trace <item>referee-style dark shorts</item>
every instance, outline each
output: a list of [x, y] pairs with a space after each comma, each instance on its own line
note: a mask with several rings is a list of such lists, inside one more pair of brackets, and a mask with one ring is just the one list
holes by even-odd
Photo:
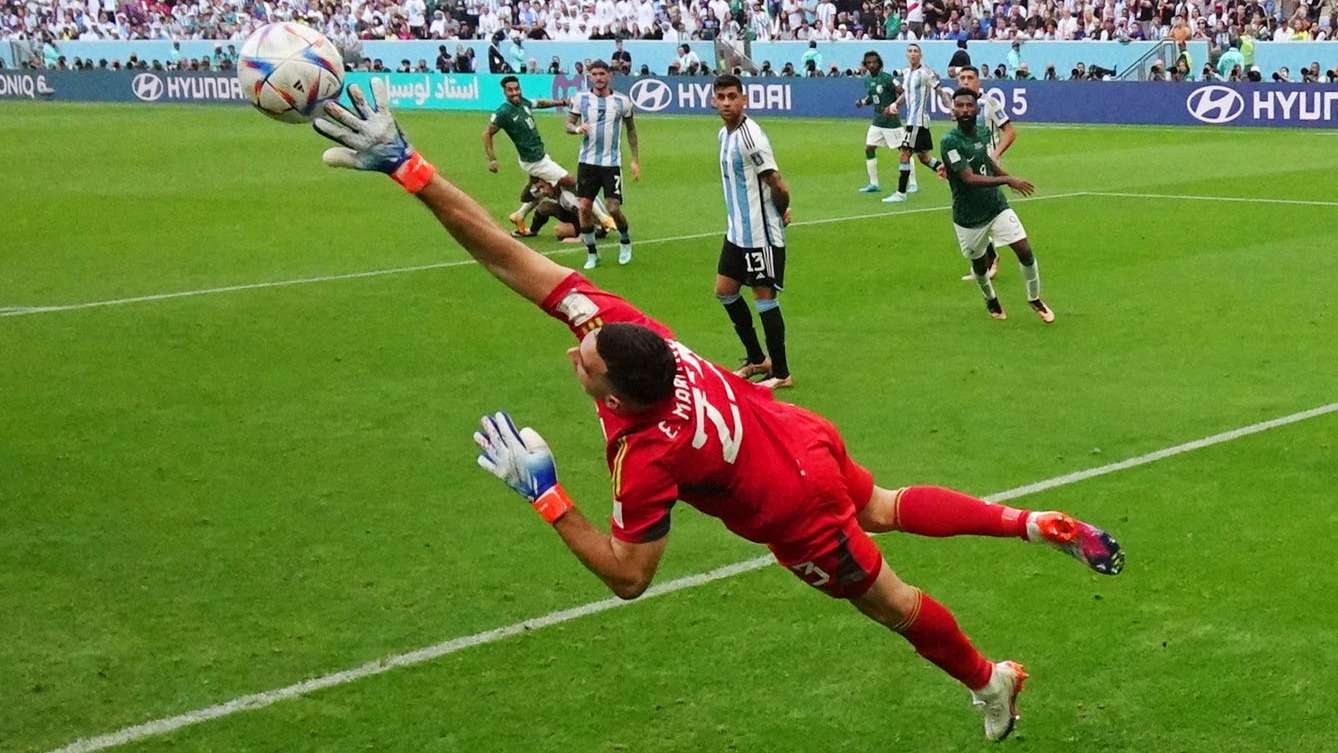
[[933, 148], [933, 140], [929, 128], [917, 126], [905, 126], [906, 134], [902, 147], [911, 149], [915, 152], [932, 152]]
[[588, 199], [594, 199], [602, 191], [605, 198], [615, 200], [622, 204], [622, 175], [620, 166], [602, 166], [583, 163], [579, 163], [576, 180], [576, 194], [579, 198]]
[[717, 269], [718, 274], [737, 281], [749, 287], [769, 287], [777, 291], [783, 290], [785, 262], [785, 247], [741, 248], [726, 239], [722, 247]]

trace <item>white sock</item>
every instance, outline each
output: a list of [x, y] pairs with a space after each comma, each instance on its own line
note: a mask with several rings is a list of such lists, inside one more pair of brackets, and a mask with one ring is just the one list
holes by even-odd
[[519, 215], [522, 221], [524, 220], [537, 205], [537, 202], [523, 202], [516, 211], [515, 214]]
[[600, 224], [604, 224], [611, 217], [601, 199], [597, 197], [592, 203], [592, 212], [597, 220]]
[[877, 169], [877, 158], [866, 158], [866, 168], [870, 185], [877, 186], [879, 183]]
[[974, 272], [974, 266], [972, 271], [974, 278], [981, 290], [984, 297], [987, 301], [993, 299], [998, 298], [991, 280], [989, 278], [987, 273], [982, 275]]
[[1027, 297], [1030, 302], [1040, 298], [1040, 284], [1038, 264], [1033, 257], [1033, 261], [1031, 265], [1019, 265], [1025, 282]]

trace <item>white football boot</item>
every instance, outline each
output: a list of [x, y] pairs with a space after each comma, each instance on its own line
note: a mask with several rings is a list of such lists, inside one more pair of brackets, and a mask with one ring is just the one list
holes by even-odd
[[974, 705], [982, 707], [985, 737], [993, 741], [1001, 741], [1011, 733], [1019, 716], [1016, 705], [1017, 696], [1022, 691], [1024, 682], [1028, 676], [1022, 665], [1012, 661], [1003, 661], [994, 664], [990, 679], [986, 686], [972, 693]]

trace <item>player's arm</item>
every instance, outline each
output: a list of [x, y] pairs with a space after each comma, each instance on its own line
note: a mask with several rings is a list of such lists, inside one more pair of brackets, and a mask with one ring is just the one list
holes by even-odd
[[483, 132], [482, 137], [484, 148], [488, 161], [488, 167], [489, 171], [494, 173], [498, 172], [499, 166], [495, 153], [494, 135], [500, 130], [494, 122], [490, 121], [488, 125]]
[[625, 542], [597, 529], [574, 507], [554, 523], [554, 528], [567, 546], [583, 565], [603, 581], [615, 595], [623, 599], [633, 599], [641, 595], [652, 582], [668, 540], [667, 535], [651, 542], [643, 543]]
[[534, 100], [534, 107], [541, 109], [547, 109], [561, 107], [566, 107], [570, 105], [570, 100], [566, 98], [555, 100], [541, 98]]
[[1034, 185], [1024, 180], [1008, 175], [993, 160], [989, 160], [991, 171], [995, 174], [981, 175], [972, 170], [969, 164], [951, 144], [944, 144], [942, 152], [942, 160], [947, 169], [966, 185], [973, 187], [1007, 186], [1025, 196], [1034, 192]]
[[482, 431], [474, 433], [474, 438], [481, 450], [478, 460], [479, 465], [502, 480], [531, 503], [537, 513], [553, 527], [573, 554], [620, 598], [632, 599], [642, 594], [652, 581], [667, 543], [667, 534], [647, 543], [625, 542], [595, 528], [580, 512], [558, 482], [554, 458], [541, 436], [529, 427], [517, 429], [509, 414], [500, 412], [491, 416], [484, 416], [481, 422]]
[[992, 154], [992, 158], [996, 161], [1012, 146], [1016, 139], [1017, 133], [1015, 128], [1011, 120], [1007, 120], [1000, 125], [1000, 129], [1002, 134], [999, 145]]
[[777, 211], [781, 213], [784, 222], [787, 226], [791, 221], [792, 216], [790, 211], [791, 195], [788, 186], [778, 169], [762, 172], [758, 177], [770, 187], [773, 204]]
[[629, 111], [626, 117], [626, 130], [627, 140], [632, 156], [632, 161], [630, 166], [632, 177], [634, 181], [639, 181], [640, 174], [639, 155], [638, 137], [636, 129], [636, 125], [633, 114]]
[[492, 275], [530, 301], [540, 304], [572, 272], [511, 238], [475, 200], [439, 174], [435, 168], [410, 147], [387, 107], [388, 98], [384, 78], [375, 78], [372, 83], [375, 107], [368, 103], [358, 85], [348, 87], [353, 112], [332, 101], [324, 105], [324, 116], [312, 122], [316, 132], [342, 145], [326, 150], [322, 158], [330, 166], [386, 173], [428, 207], [447, 231]]
[[579, 112], [573, 109], [568, 114], [568, 118], [565, 124], [565, 130], [570, 135], [580, 135], [586, 132], [589, 128], [587, 124], [581, 123], [581, 116]]
[[950, 113], [952, 109], [952, 96], [954, 89], [947, 86], [939, 86], [936, 82], [935, 89], [945, 110]]

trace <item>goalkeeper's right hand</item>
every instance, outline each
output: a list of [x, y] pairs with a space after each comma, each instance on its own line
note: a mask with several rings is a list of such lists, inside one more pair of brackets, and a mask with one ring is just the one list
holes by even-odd
[[347, 91], [354, 110], [350, 110], [333, 101], [324, 104], [324, 117], [313, 120], [313, 127], [318, 133], [340, 144], [325, 151], [322, 157], [325, 164], [335, 167], [384, 172], [411, 193], [416, 193], [429, 183], [437, 170], [409, 145], [388, 107], [388, 97], [385, 79], [377, 77], [371, 81], [373, 101], [369, 104], [358, 85], [350, 85]]

